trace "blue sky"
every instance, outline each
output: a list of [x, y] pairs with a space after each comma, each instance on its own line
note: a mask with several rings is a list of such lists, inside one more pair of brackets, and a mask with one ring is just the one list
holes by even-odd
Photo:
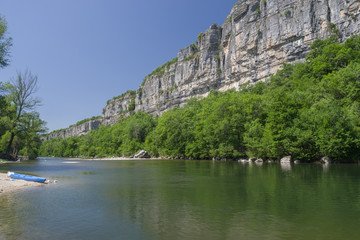
[[216, 23], [222, 25], [237, 0], [152, 0], [0, 0], [0, 14], [5, 17], [8, 23], [8, 36], [13, 38], [13, 46], [11, 50], [11, 65], [0, 70], [0, 81], [7, 81], [19, 71], [29, 70], [38, 76], [39, 89], [36, 95], [41, 99], [42, 103], [38, 110], [42, 119], [46, 121], [50, 131], [66, 127], [83, 119], [100, 115], [108, 100], [128, 90], [134, 90], [139, 87], [144, 77], [157, 67], [177, 56], [177, 51], [196, 41], [198, 34], [207, 30], [211, 24]]

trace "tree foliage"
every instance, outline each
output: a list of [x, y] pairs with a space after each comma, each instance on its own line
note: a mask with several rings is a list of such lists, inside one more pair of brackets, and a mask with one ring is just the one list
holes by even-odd
[[135, 154], [139, 149], [143, 149], [145, 145], [145, 141], [150, 132], [153, 131], [156, 125], [157, 119], [153, 119], [151, 115], [141, 112], [131, 116], [128, 118], [121, 119], [120, 122], [112, 126], [101, 126], [97, 131], [92, 131], [86, 135], [81, 137], [74, 137], [63, 139], [53, 139], [42, 143], [40, 150], [40, 154], [44, 156], [75, 157], [74, 156], [96, 157], [117, 156], [129, 156]]
[[2, 84], [2, 94], [0, 98], [1, 115], [0, 116], [0, 153], [2, 157], [11, 160], [16, 160], [19, 155], [32, 159], [37, 157], [39, 148], [41, 144], [39, 135], [45, 131], [45, 122], [41, 120], [38, 113], [34, 111], [35, 107], [39, 104], [39, 100], [34, 97], [37, 86], [37, 76], [26, 70], [24, 73], [18, 73], [16, 78], [10, 83], [6, 84]]
[[4, 68], [4, 67], [8, 66], [8, 65], [10, 61], [9, 59], [10, 55], [10, 48], [12, 45], [12, 38], [10, 37], [6, 37], [7, 27], [7, 23], [5, 19], [5, 18], [0, 15], [0, 68]]

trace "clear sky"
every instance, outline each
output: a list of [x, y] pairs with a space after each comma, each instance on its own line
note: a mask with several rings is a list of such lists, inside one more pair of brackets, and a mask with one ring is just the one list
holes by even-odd
[[29, 70], [38, 76], [38, 89], [37, 96], [42, 100], [42, 105], [38, 108], [41, 118], [46, 121], [50, 131], [66, 127], [83, 119], [100, 115], [108, 100], [128, 90], [136, 90], [140, 85], [144, 77], [154, 69], [177, 56], [177, 51], [195, 42], [199, 33], [204, 32], [214, 23], [223, 24], [232, 7], [237, 0], [104, 0], [0, 0], [0, 14], [8, 21], [8, 36], [13, 38], [12, 56], [10, 66], [0, 70], [0, 81], [7, 81], [19, 71]]

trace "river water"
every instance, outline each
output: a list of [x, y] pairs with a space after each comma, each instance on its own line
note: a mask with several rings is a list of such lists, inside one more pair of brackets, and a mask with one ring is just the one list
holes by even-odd
[[59, 181], [40, 187], [25, 189], [15, 193], [0, 196], [0, 239], [155, 239], [182, 239], [320, 239], [360, 239], [360, 165], [333, 165], [327, 166], [312, 164], [287, 165], [273, 164], [258, 165], [228, 162], [167, 160], [97, 161], [81, 160], [45, 159], [24, 162], [17, 164], [0, 164], [0, 171], [13, 171], [41, 176]]

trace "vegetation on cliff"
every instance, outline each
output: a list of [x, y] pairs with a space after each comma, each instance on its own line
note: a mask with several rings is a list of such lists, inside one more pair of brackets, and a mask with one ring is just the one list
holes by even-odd
[[124, 93], [116, 97], [114, 97], [110, 100], [107, 101], [107, 105], [112, 101], [118, 99], [122, 99], [126, 96], [127, 96], [128, 94], [131, 99], [135, 99], [136, 95], [136, 90], [129, 90]]
[[225, 92], [212, 91], [206, 99], [191, 99], [184, 108], [178, 108], [165, 112], [161, 117], [154, 119], [149, 115], [144, 113], [135, 114], [113, 126], [103, 127], [84, 136], [65, 139], [54, 139], [43, 143], [41, 147], [41, 156], [84, 156], [88, 157], [121, 156], [129, 156], [143, 148], [155, 156], [184, 157], [198, 159], [255, 157], [270, 159], [278, 159], [289, 154], [299, 160], [310, 161], [317, 160], [324, 156], [340, 161], [360, 160], [360, 36], [354, 36], [342, 44], [338, 44], [336, 35], [326, 40], [316, 40], [312, 45], [312, 50], [307, 57], [305, 62], [292, 65], [284, 65], [283, 69], [266, 81], [251, 85], [244, 85], [240, 91], [232, 90]]
[[155, 75], [159, 77], [162, 77], [165, 73], [166, 70], [169, 70], [170, 66], [173, 64], [178, 62], [178, 58], [176, 57], [162, 65], [158, 67], [145, 77], [141, 85], [142, 87], [145, 84], [147, 79], [152, 76]]
[[101, 116], [92, 116], [94, 117], [84, 119], [80, 121], [79, 121], [75, 124], [69, 126], [69, 127], [78, 126], [85, 123], [89, 121], [98, 120], [96, 119], [100, 119], [103, 117]]

